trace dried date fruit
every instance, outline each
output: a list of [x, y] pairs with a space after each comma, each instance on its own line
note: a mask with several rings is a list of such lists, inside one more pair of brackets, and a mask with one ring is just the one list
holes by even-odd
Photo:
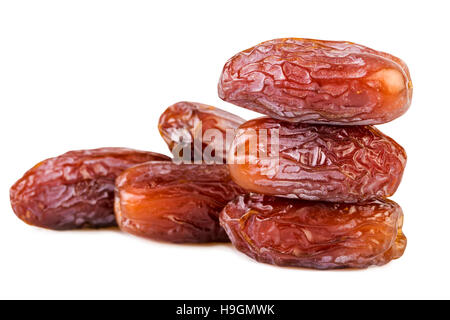
[[186, 164], [178, 164], [166, 162], [152, 162], [132, 167], [119, 176], [116, 182], [116, 197], [115, 206], [116, 218], [120, 228], [124, 231], [151, 239], [179, 243], [186, 243], [228, 241], [226, 234], [219, 224], [218, 216], [220, 212], [227, 203], [243, 192], [231, 179], [226, 165]]
[[282, 266], [306, 267], [320, 269], [347, 268], [365, 268], [372, 265], [383, 265], [394, 259], [401, 257], [406, 247], [406, 238], [402, 232], [403, 214], [400, 206], [391, 200], [379, 200], [358, 204], [352, 204], [306, 201], [294, 199], [286, 199], [253, 194], [239, 197], [229, 203], [220, 214], [220, 222], [236, 248], [257, 261]]
[[[385, 198], [393, 195], [400, 183], [406, 163], [406, 154], [403, 148], [390, 138], [372, 126], [334, 126], [284, 122], [269, 118], [261, 118], [245, 122], [238, 130], [228, 155], [228, 163], [233, 180], [248, 191], [269, 195], [274, 195], [300, 199], [350, 203], [379, 198]], [[261, 139], [262, 133], [266, 135], [266, 139]]]
[[273, 118], [292, 122], [365, 125], [386, 123], [404, 114], [410, 106], [413, 88], [409, 72], [405, 63], [397, 57], [349, 42], [316, 40], [295, 38], [285, 38], [267, 41], [239, 53], [227, 61], [223, 69], [218, 88], [220, 98], [236, 105], [268, 115]]
[[70, 151], [60, 156], [42, 161], [31, 169], [11, 187], [10, 196], [12, 207], [17, 216], [28, 224], [51, 229], [60, 230], [90, 227], [96, 228], [116, 225], [114, 213], [114, 186], [116, 177], [126, 169], [137, 164], [149, 161], [167, 161], [171, 158], [161, 154], [122, 148], [101, 148], [101, 149]]
[[227, 151], [233, 135], [233, 130], [230, 130], [231, 136], [227, 140], [227, 129], [235, 129], [245, 121], [245, 120], [235, 115], [215, 107], [199, 103], [191, 102], [179, 102], [166, 109], [159, 119], [159, 130], [161, 135], [173, 153], [175, 157], [184, 158], [183, 151], [187, 150], [186, 160], [193, 161], [197, 159], [201, 162], [202, 158], [206, 162], [212, 162], [220, 164], [225, 163], [226, 155]]

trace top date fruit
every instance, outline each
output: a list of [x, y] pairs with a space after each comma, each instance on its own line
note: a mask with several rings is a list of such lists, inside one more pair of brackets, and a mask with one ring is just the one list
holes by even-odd
[[405, 63], [397, 57], [349, 42], [339, 41], [329, 41], [293, 38], [286, 38], [267, 41], [239, 53], [228, 60], [223, 69], [218, 86], [219, 96], [224, 100], [239, 106], [268, 115], [273, 118], [293, 122], [300, 122], [316, 124], [355, 125], [380, 124], [388, 122], [404, 114], [410, 106], [413, 88], [409, 72]]

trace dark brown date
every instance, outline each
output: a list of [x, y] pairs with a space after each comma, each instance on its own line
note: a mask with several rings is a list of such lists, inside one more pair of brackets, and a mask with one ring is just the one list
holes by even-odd
[[[300, 124], [285, 122], [269, 118], [261, 118], [246, 122], [238, 130], [230, 150], [228, 163], [233, 180], [246, 190], [257, 193], [312, 200], [353, 203], [378, 198], [385, 198], [393, 195], [400, 183], [406, 163], [406, 153], [401, 146], [372, 126], [339, 126]], [[259, 139], [263, 132], [267, 132], [267, 139]], [[278, 139], [272, 140], [274, 134], [278, 134]]]
[[227, 129], [235, 129], [246, 120], [220, 109], [204, 104], [192, 102], [179, 102], [166, 109], [159, 119], [159, 130], [161, 135], [173, 153], [175, 157], [184, 158], [183, 151], [188, 150], [187, 160], [193, 160], [198, 159], [221, 164], [225, 163], [226, 153], [229, 147], [226, 142], [230, 142], [234, 134], [231, 130], [231, 137], [227, 140]]
[[122, 148], [102, 148], [90, 150], [70, 151], [60, 156], [42, 161], [31, 169], [19, 180], [13, 185], [10, 191], [10, 196], [12, 207], [17, 216], [28, 224], [40, 227], [59, 230], [93, 227], [94, 228], [112, 226], [116, 225], [113, 208], [114, 202], [114, 185], [116, 177], [126, 169], [140, 163], [157, 160], [162, 161], [171, 159], [161, 154]]
[[383, 265], [394, 259], [401, 257], [406, 247], [406, 238], [402, 232], [403, 214], [399, 205], [389, 200], [377, 200], [360, 204], [344, 204], [286, 199], [253, 194], [253, 195], [240, 196], [228, 204], [221, 213], [220, 222], [236, 248], [257, 261], [282, 266], [306, 267], [320, 269], [345, 268], [365, 268], [372, 265]]
[[405, 63], [397, 57], [349, 42], [337, 41], [328, 41], [294, 38], [287, 38], [267, 41], [237, 54], [225, 64], [218, 86], [219, 96], [224, 100], [239, 106], [262, 113], [274, 118], [292, 122], [365, 125], [389, 122], [405, 113], [410, 106], [413, 88], [408, 69]]
[[167, 162], [152, 162], [130, 168], [120, 175], [116, 183], [116, 197], [115, 206], [116, 218], [120, 228], [124, 231], [151, 239], [179, 243], [190, 243], [228, 241], [226, 234], [219, 224], [218, 215], [225, 205], [243, 191], [231, 179], [226, 165], [186, 164], [178, 164]]

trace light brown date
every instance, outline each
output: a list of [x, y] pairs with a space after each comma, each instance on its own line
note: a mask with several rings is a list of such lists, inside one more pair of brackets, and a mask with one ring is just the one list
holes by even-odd
[[379, 124], [391, 121], [405, 113], [410, 106], [413, 88], [408, 68], [402, 60], [389, 54], [371, 49], [354, 43], [341, 41], [329, 41], [294, 38], [284, 38], [264, 42], [237, 54], [225, 64], [218, 86], [219, 96], [224, 100], [239, 106], [262, 113], [274, 118], [292, 122], [340, 124], [338, 125], [356, 125]]
[[399, 205], [389, 200], [379, 200], [358, 204], [349, 204], [307, 201], [288, 199], [252, 194], [236, 198], [225, 207], [220, 216], [220, 221], [232, 242], [237, 249], [257, 261], [282, 266], [304, 267], [320, 269], [347, 268], [365, 268], [372, 265], [383, 265], [394, 259], [401, 257], [406, 247], [406, 238], [402, 232], [403, 214]]
[[231, 179], [226, 165], [186, 164], [178, 164], [167, 162], [152, 162], [136, 166], [127, 170], [117, 178], [115, 209], [117, 221], [123, 231], [152, 239], [178, 243], [186, 243], [228, 241], [226, 234], [219, 224], [218, 215], [225, 205], [243, 191]]
[[[269, 118], [261, 118], [245, 122], [238, 130], [230, 150], [228, 163], [233, 180], [243, 188], [249, 191], [263, 194], [310, 200], [353, 203], [372, 199], [389, 197], [394, 194], [400, 183], [406, 163], [406, 154], [403, 148], [390, 138], [372, 126], [337, 126], [288, 123]], [[264, 139], [259, 138], [264, 132], [268, 136]], [[273, 140], [273, 134], [277, 139]]]
[[113, 208], [114, 200], [114, 185], [116, 177], [126, 169], [137, 164], [153, 160], [166, 161], [171, 159], [161, 154], [122, 148], [103, 148], [101, 149], [70, 151], [60, 156], [42, 161], [31, 169], [11, 187], [10, 194], [12, 208], [18, 217], [28, 224], [40, 227], [59, 230], [91, 227], [95, 228], [112, 226], [116, 225]]
[[[226, 158], [226, 153], [229, 147], [226, 142], [230, 143], [234, 134], [233, 130], [228, 130], [231, 135], [227, 140], [227, 129], [235, 129], [240, 125], [246, 121], [235, 115], [215, 107], [199, 103], [191, 102], [179, 102], [166, 109], [159, 119], [159, 130], [161, 135], [169, 147], [174, 156], [193, 161], [197, 159], [224, 165]], [[187, 150], [188, 154], [184, 156], [183, 151]]]

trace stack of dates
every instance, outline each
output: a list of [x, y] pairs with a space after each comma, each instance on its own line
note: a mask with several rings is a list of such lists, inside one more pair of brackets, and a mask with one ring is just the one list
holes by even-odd
[[404, 114], [411, 103], [412, 85], [408, 69], [404, 62], [389, 54], [348, 42], [288, 38], [268, 41], [237, 54], [225, 64], [219, 82], [219, 97], [226, 101], [269, 116], [248, 121], [222, 110], [201, 103], [179, 102], [169, 107], [160, 117], [159, 131], [173, 153], [173, 159], [156, 153], [120, 148], [108, 148], [69, 152], [61, 156], [43, 161], [27, 172], [10, 190], [12, 206], [17, 216], [29, 224], [52, 229], [96, 228], [118, 225], [123, 231], [156, 240], [183, 243], [231, 241], [238, 250], [259, 261], [279, 265], [322, 269], [341, 268], [363, 268], [373, 265], [382, 265], [401, 256], [406, 248], [406, 238], [402, 232], [403, 214], [399, 204], [387, 199], [398, 189], [406, 163], [406, 154], [403, 147], [371, 125], [386, 123]]

